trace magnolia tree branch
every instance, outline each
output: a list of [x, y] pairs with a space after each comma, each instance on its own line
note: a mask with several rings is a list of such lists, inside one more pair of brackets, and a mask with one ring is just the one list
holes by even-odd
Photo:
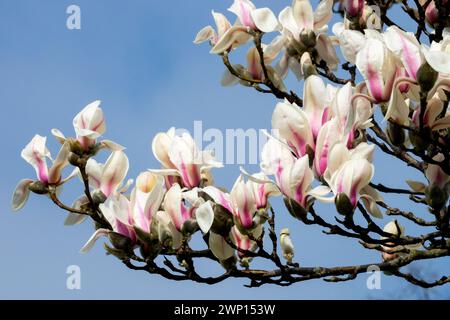
[[[450, 59], [449, 0], [355, 1], [339, 0], [339, 10], [333, 11], [333, 0], [321, 0], [315, 13], [308, 0], [296, 0], [277, 16], [268, 8], [257, 8], [248, 0], [236, 0], [230, 11], [237, 15], [238, 23], [231, 25], [226, 16], [213, 12], [217, 30], [210, 26], [202, 28], [194, 43], [210, 42], [212, 52], [220, 57], [226, 69], [222, 85], [240, 84], [273, 96], [277, 101], [271, 123], [277, 133], [269, 138], [261, 153], [261, 172], [252, 175], [243, 170], [231, 190], [213, 184], [212, 169], [223, 166], [207, 151], [199, 150], [194, 140], [188, 134], [178, 135], [172, 130], [160, 133], [153, 139], [152, 150], [162, 168], [142, 172], [133, 184], [124, 182], [130, 166], [123, 147], [109, 140], [99, 140], [105, 132], [105, 119], [98, 100], [87, 106], [74, 118], [75, 138], [67, 138], [55, 128], [52, 133], [63, 146], [50, 167], [46, 162], [50, 156], [43, 137], [36, 135], [22, 152], [22, 157], [36, 168], [37, 180], [25, 179], [18, 184], [13, 197], [13, 210], [23, 207], [30, 193], [47, 196], [57, 206], [68, 213], [66, 225], [75, 225], [89, 218], [94, 222], [95, 232], [81, 250], [88, 252], [100, 237], [107, 236], [104, 251], [120, 260], [130, 269], [155, 274], [174, 281], [191, 281], [211, 285], [233, 278], [248, 280], [247, 287], [258, 287], [268, 284], [284, 286], [315, 279], [333, 283], [353, 280], [369, 270], [378, 270], [425, 288], [444, 285], [450, 281], [448, 276], [428, 282], [400, 270], [419, 260], [436, 260], [450, 255], [450, 136], [449, 89]], [[346, 238], [377, 254], [378, 258], [371, 264], [328, 267], [324, 266], [304, 267], [295, 252], [289, 229], [283, 227], [277, 217], [289, 213], [301, 227], [318, 226], [324, 235]], [[372, 182], [375, 171], [384, 170], [371, 164], [374, 152], [383, 153], [387, 160], [396, 159], [424, 178], [420, 181], [406, 180], [408, 188]], [[71, 207], [60, 200], [61, 186], [77, 175], [81, 178], [81, 195]], [[391, 18], [391, 8], [400, 8], [417, 27], [410, 33]], [[247, 54], [247, 66], [231, 63], [230, 58], [245, 44], [250, 44]], [[285, 83], [291, 73], [303, 86], [302, 95], [288, 89]], [[217, 264], [218, 275], [202, 275], [198, 270], [199, 263]], [[283, 196], [286, 210], [276, 213], [268, 199], [277, 196]], [[343, 17], [342, 23], [326, 29], [334, 11]], [[201, 232], [202, 249], [193, 249], [192, 236]], [[410, 202], [414, 206], [405, 211], [406, 204], [389, 203], [384, 196]], [[416, 226], [418, 235], [409, 235], [402, 225], [403, 221]], [[95, 161], [98, 152], [109, 152], [110, 156], [104, 164]], [[323, 214], [316, 211], [318, 201], [331, 207]], [[63, 179], [63, 169], [69, 165], [75, 169], [74, 173]], [[264, 269], [254, 267], [254, 261], [263, 262]], [[381, 218], [397, 217], [386, 224]], [[276, 33], [275, 37], [265, 37], [267, 33]], [[344, 61], [336, 53], [341, 50]]]

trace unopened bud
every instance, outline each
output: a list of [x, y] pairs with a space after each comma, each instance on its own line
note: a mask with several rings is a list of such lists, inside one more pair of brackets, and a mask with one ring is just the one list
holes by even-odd
[[28, 187], [30, 191], [36, 194], [43, 195], [47, 194], [48, 193], [48, 189], [46, 185], [42, 182], [40, 181], [36, 181], [32, 183], [28, 186]]
[[438, 72], [433, 69], [426, 61], [425, 63], [421, 65], [417, 72], [417, 82], [419, 83], [420, 87], [423, 92], [427, 92], [431, 90], [433, 87], [438, 77]]

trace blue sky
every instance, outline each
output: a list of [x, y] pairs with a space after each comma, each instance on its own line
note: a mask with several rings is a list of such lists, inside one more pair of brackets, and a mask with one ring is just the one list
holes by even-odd
[[[202, 120], [204, 128], [247, 128], [269, 129], [272, 111], [276, 102], [273, 98], [242, 87], [222, 88], [219, 82], [223, 69], [220, 59], [209, 54], [208, 46], [196, 46], [191, 43], [197, 31], [212, 22], [211, 9], [224, 12], [232, 1], [214, 0], [178, 1], [132, 0], [79, 0], [75, 1], [53, 0], [5, 0], [0, 2], [0, 106], [4, 136], [0, 141], [2, 156], [0, 191], [0, 249], [2, 253], [0, 271], [0, 298], [51, 299], [315, 299], [353, 299], [401, 297], [406, 298], [415, 296], [402, 281], [383, 276], [382, 289], [375, 292], [366, 289], [366, 275], [361, 275], [356, 281], [329, 285], [320, 280], [303, 283], [287, 288], [268, 286], [257, 289], [245, 289], [243, 280], [230, 280], [212, 287], [190, 283], [173, 282], [156, 276], [128, 270], [116, 259], [106, 256], [99, 243], [87, 256], [77, 252], [94, 230], [89, 223], [70, 228], [62, 226], [65, 215], [45, 198], [32, 196], [26, 207], [16, 215], [10, 211], [11, 193], [19, 179], [34, 176], [34, 172], [20, 157], [20, 151], [35, 133], [50, 136], [50, 129], [56, 127], [68, 134], [72, 133], [72, 117], [90, 102], [100, 98], [107, 120], [108, 130], [106, 137], [126, 146], [131, 163], [130, 177], [134, 177], [142, 170], [159, 166], [151, 154], [150, 141], [154, 135], [173, 126], [192, 129], [194, 120]], [[278, 227], [289, 226], [296, 244], [298, 261], [303, 265], [335, 265], [378, 261], [378, 254], [365, 251], [355, 242], [321, 234], [320, 228], [304, 226], [290, 218], [277, 198], [274, 203], [279, 215]], [[402, 180], [410, 175], [410, 171], [376, 153], [377, 170], [376, 180], [404, 187]], [[82, 290], [66, 290], [66, 268], [71, 265], [80, 265], [82, 274]], [[82, 30], [66, 29], [66, 8], [71, 4], [80, 5], [82, 14]], [[217, 183], [230, 187], [238, 173], [237, 165], [214, 171]], [[442, 260], [434, 264], [425, 264], [440, 275], [448, 265], [448, 260]], [[66, 189], [65, 201], [72, 199], [82, 190], [74, 184]], [[321, 207], [323, 215], [332, 218], [333, 207]], [[290, 2], [281, 0], [273, 9], [277, 12]], [[396, 206], [412, 209], [408, 203], [397, 199]], [[56, 154], [58, 144], [50, 139], [49, 148]], [[301, 90], [301, 84], [291, 81], [292, 89]], [[433, 291], [436, 296], [446, 292], [445, 288]], [[270, 1], [255, 1], [261, 7]]]

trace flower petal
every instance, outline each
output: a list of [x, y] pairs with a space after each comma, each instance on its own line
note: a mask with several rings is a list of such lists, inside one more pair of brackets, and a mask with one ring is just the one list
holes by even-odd
[[29, 197], [30, 191], [28, 187], [32, 182], [33, 184], [33, 180], [29, 179], [24, 179], [19, 182], [14, 191], [12, 201], [12, 210], [16, 212], [23, 208], [27, 201]]
[[272, 32], [278, 29], [279, 22], [278, 21], [274, 13], [268, 8], [261, 8], [251, 11], [251, 16], [257, 28], [262, 31], [267, 33]]
[[213, 223], [214, 219], [214, 212], [212, 208], [211, 203], [210, 201], [207, 201], [198, 208], [196, 209], [195, 214], [196, 220], [200, 228], [204, 234], [208, 233]]

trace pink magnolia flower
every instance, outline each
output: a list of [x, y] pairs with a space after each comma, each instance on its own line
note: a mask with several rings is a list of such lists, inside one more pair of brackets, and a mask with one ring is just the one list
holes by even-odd
[[285, 101], [277, 104], [272, 116], [272, 128], [278, 131], [280, 137], [286, 141], [298, 157], [300, 157], [306, 154], [308, 145], [312, 150], [315, 147], [314, 138], [309, 119], [305, 111], [295, 104], [292, 104], [286, 100]]
[[206, 41], [210, 41], [211, 45], [215, 45], [231, 27], [231, 23], [228, 20], [223, 14], [212, 11], [212, 14], [216, 25], [217, 33], [212, 26], [207, 26], [200, 30], [197, 35], [194, 41], [195, 44], [199, 44]]
[[[67, 178], [63, 179], [61, 175], [64, 168], [69, 164], [68, 159], [70, 152], [68, 144], [64, 144], [61, 148], [55, 160], [52, 160], [51, 155], [46, 146], [46, 138], [39, 135], [36, 135], [24, 149], [21, 154], [22, 158], [34, 167], [38, 181], [42, 182], [46, 186], [51, 185], [56, 186], [60, 186], [75, 176], [78, 171], [73, 171]], [[23, 179], [18, 184], [13, 194], [12, 207], [14, 211], [20, 210], [26, 203], [28, 199], [30, 190], [29, 191], [29, 186], [35, 181], [31, 179]], [[51, 159], [52, 164], [49, 168], [47, 159]]]
[[415, 36], [412, 32], [406, 32], [400, 29], [396, 26], [389, 26], [383, 34], [384, 41], [389, 49], [401, 60], [402, 64], [406, 71], [406, 75], [417, 81], [417, 72], [424, 60], [421, 50], [420, 45]]
[[[243, 44], [247, 42], [251, 37], [249, 34], [249, 29], [262, 31], [263, 32], [270, 32], [275, 31], [278, 27], [278, 20], [269, 8], [256, 8], [252, 2], [248, 0], [235, 0], [233, 4], [228, 10], [237, 15], [238, 19], [234, 25], [226, 29], [222, 36], [217, 38], [211, 51], [214, 54], [220, 54], [230, 49]], [[211, 31], [203, 31], [204, 34], [211, 34]], [[199, 40], [200, 39], [206, 38], [200, 34]]]
[[365, 79], [365, 82], [370, 93], [377, 103], [388, 101], [391, 95], [391, 93], [396, 76], [397, 68], [395, 56], [386, 46], [380, 37], [380, 35], [376, 33], [369, 33], [372, 35], [366, 41], [363, 48], [357, 53], [355, 62], [357, 67]]
[[[162, 165], [163, 169], [159, 170], [151, 170], [152, 172], [172, 178], [169, 182], [169, 186], [174, 182], [180, 182], [183, 187], [192, 188], [198, 187], [205, 176], [211, 179], [210, 170], [213, 168], [221, 168], [223, 165], [215, 160], [210, 150], [206, 151], [200, 151], [192, 137], [187, 132], [180, 135], [175, 135], [175, 129], [173, 128], [166, 133], [158, 133], [155, 137], [152, 144], [152, 148], [154, 155]], [[206, 181], [208, 184], [212, 181]]]
[[99, 190], [107, 197], [117, 192], [122, 185], [129, 169], [129, 160], [123, 151], [116, 151], [111, 153], [105, 164], [98, 163], [94, 158], [89, 159], [86, 165], [86, 172], [89, 177], [89, 183], [94, 189]]
[[171, 218], [174, 225], [178, 231], [182, 231], [185, 221], [195, 218], [200, 228], [204, 233], [208, 233], [214, 221], [214, 212], [211, 203], [199, 197], [197, 188], [190, 190], [182, 190], [178, 184], [174, 184], [167, 192], [165, 196], [163, 206], [164, 210]]
[[136, 181], [136, 186], [132, 192], [131, 197], [131, 201], [133, 204], [132, 209], [133, 218], [135, 225], [146, 232], [150, 232], [150, 228], [153, 218], [160, 208], [164, 195], [164, 182], [162, 178], [149, 172], [144, 172], [139, 175]]
[[[371, 163], [375, 146], [364, 143], [360, 143], [355, 149], [349, 150], [344, 143], [336, 143], [330, 151], [328, 166], [324, 174], [324, 179], [330, 187], [335, 196], [342, 193], [348, 197], [354, 208], [361, 199], [368, 212], [375, 217], [382, 218], [382, 213], [375, 202], [382, 200], [380, 195], [376, 190], [369, 186], [369, 184], [374, 174], [374, 167]], [[319, 198], [325, 202], [334, 200], [334, 197], [330, 199]]]
[[240, 24], [251, 29], [258, 30], [265, 32], [271, 32], [277, 29], [278, 25], [278, 21], [276, 17], [272, 11], [268, 8], [263, 8], [257, 9], [253, 3], [249, 0], [234, 0], [233, 4], [228, 10], [233, 13], [238, 17]]
[[230, 198], [233, 209], [233, 213], [236, 217], [243, 228], [248, 229], [253, 228], [253, 218], [257, 210], [255, 198], [253, 191], [249, 188], [243, 179], [241, 174], [236, 181], [230, 193]]
[[275, 183], [283, 195], [297, 202], [301, 206], [306, 207], [309, 197], [318, 198], [324, 197], [330, 190], [324, 186], [320, 186], [312, 189], [311, 185], [314, 179], [314, 174], [312, 170], [309, 166], [309, 159], [308, 155], [297, 158], [292, 154], [291, 150], [281, 142], [271, 137], [263, 148], [262, 155], [261, 167], [265, 174], [275, 176]]
[[[100, 209], [103, 215], [110, 224], [112, 228], [112, 231], [130, 239], [132, 246], [136, 243], [137, 238], [133, 227], [134, 223], [133, 212], [132, 207], [133, 205], [127, 197], [120, 193], [116, 193], [107, 198], [107, 200], [99, 206]], [[90, 251], [98, 239], [103, 236], [107, 236], [111, 231], [107, 229], [100, 228], [96, 230], [80, 251], [82, 253], [86, 253]]]
[[[102, 109], [100, 107], [101, 101], [97, 100], [87, 105], [80, 113], [76, 115], [73, 121], [73, 125], [76, 133], [76, 137], [82, 147], [86, 150], [97, 143], [97, 139], [105, 133], [106, 129], [106, 124]], [[112, 150], [113, 151], [123, 150], [125, 148], [112, 141], [108, 140], [104, 140], [100, 142], [100, 147]], [[67, 139], [61, 131], [57, 129], [52, 129], [52, 133], [61, 144], [65, 143]]]

